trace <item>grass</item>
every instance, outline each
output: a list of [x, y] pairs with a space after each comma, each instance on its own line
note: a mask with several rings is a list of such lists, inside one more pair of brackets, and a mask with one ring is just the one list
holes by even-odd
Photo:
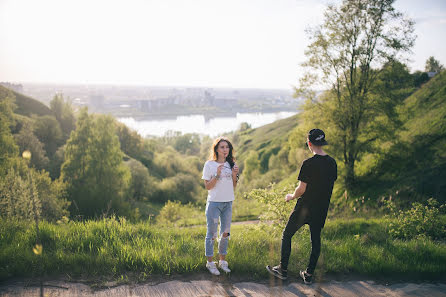
[[[44, 252], [40, 255], [34, 254], [32, 249], [35, 243], [35, 230], [29, 223], [0, 220], [0, 280], [16, 277], [25, 277], [43, 275], [59, 275], [66, 274], [72, 277], [91, 277], [106, 276], [118, 278], [128, 273], [144, 276], [204, 272], [204, 245], [205, 227], [169, 228], [146, 223], [132, 224], [123, 219], [105, 219], [98, 221], [74, 222], [63, 224], [40, 223], [40, 232]], [[446, 244], [425, 239], [417, 239], [405, 241], [390, 238], [386, 230], [386, 221], [375, 219], [368, 220], [362, 219], [344, 220], [338, 219], [327, 222], [322, 234], [322, 252], [316, 273], [320, 275], [326, 273], [357, 274], [365, 276], [396, 276], [402, 279], [407, 278], [437, 279], [446, 274]], [[265, 265], [278, 263], [280, 256], [280, 231], [269, 225], [233, 225], [231, 232], [231, 239], [227, 258], [235, 275], [252, 279], [266, 278]], [[305, 268], [310, 251], [309, 231], [307, 227], [301, 229], [293, 239], [292, 253], [289, 266], [290, 274], [297, 274], [298, 269]]]

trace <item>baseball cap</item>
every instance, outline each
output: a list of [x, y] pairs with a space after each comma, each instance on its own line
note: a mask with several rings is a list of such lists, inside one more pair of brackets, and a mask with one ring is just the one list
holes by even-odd
[[308, 138], [311, 143], [317, 146], [321, 146], [326, 145], [328, 144], [326, 140], [325, 139], [325, 133], [320, 129], [313, 129], [308, 132]]

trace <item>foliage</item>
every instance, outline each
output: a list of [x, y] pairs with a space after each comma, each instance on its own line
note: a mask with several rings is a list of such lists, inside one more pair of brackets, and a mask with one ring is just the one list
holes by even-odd
[[427, 73], [425, 72], [419, 71], [415, 71], [412, 75], [414, 82], [415, 87], [419, 88], [420, 87], [425, 83], [428, 81], [429, 81], [429, 77]]
[[165, 202], [169, 200], [174, 200], [179, 201], [185, 203], [193, 201], [194, 202], [198, 202], [206, 197], [202, 186], [197, 183], [197, 178], [183, 173], [179, 173], [171, 177], [164, 178], [158, 186], [158, 192], [154, 194], [153, 200], [159, 202]]
[[201, 138], [199, 134], [195, 133], [191, 133], [181, 134], [181, 132], [168, 131], [163, 138], [163, 142], [167, 145], [171, 145], [175, 150], [183, 154], [192, 155], [198, 155], [200, 151], [201, 145]]
[[392, 215], [396, 220], [389, 222], [389, 233], [396, 238], [409, 239], [420, 237], [428, 237], [434, 239], [442, 239], [446, 238], [446, 228], [444, 224], [442, 224], [442, 220], [440, 215], [442, 210], [446, 208], [444, 204], [440, 206], [436, 199], [430, 198], [427, 205], [423, 205], [418, 202], [414, 202], [411, 208], [405, 211], [396, 209], [395, 204], [391, 201], [387, 202], [389, 207], [392, 212]]
[[[12, 93], [15, 98], [16, 109], [13, 111], [17, 114], [25, 116], [30, 117], [34, 115], [38, 116], [51, 115], [50, 109], [44, 104], [39, 101], [29, 97], [22, 94], [8, 89], [0, 85], [0, 94], [6, 91]], [[0, 98], [2, 98], [2, 95], [0, 95]]]
[[422, 201], [429, 197], [433, 197], [441, 203], [446, 202], [446, 180], [442, 177], [446, 169], [445, 147], [446, 143], [446, 103], [444, 99], [446, 95], [446, 73], [441, 72], [404, 101], [397, 109], [400, 120], [402, 124], [396, 131], [393, 141], [385, 144], [386, 150], [378, 156], [373, 155], [369, 161], [373, 161], [368, 170], [360, 179], [358, 186], [358, 191], [362, 191], [362, 194], [376, 199], [383, 195], [393, 195], [398, 192], [399, 200], [406, 201]]
[[255, 200], [261, 202], [265, 207], [265, 212], [259, 216], [261, 220], [269, 221], [273, 221], [275, 226], [277, 226], [281, 230], [285, 225], [293, 208], [295, 203], [291, 202], [286, 203], [284, 199], [286, 194], [294, 192], [294, 186], [290, 185], [283, 187], [279, 187], [273, 183], [269, 188], [263, 189], [255, 189], [246, 194], [244, 198]]
[[14, 102], [15, 98], [12, 92], [5, 88], [0, 85], [0, 177], [3, 177], [7, 172], [13, 163], [13, 159], [17, 156], [18, 148], [15, 142], [11, 132], [10, 127], [13, 121], [13, 116]]
[[56, 94], [50, 103], [51, 110], [54, 115], [59, 123], [60, 123], [60, 127], [63, 133], [64, 140], [67, 140], [69, 138], [70, 134], [75, 128], [75, 118], [73, 109], [69, 101], [64, 99], [62, 94]]
[[38, 138], [40, 142], [44, 144], [45, 151], [47, 156], [51, 159], [57, 150], [59, 146], [63, 145], [63, 136], [61, 128], [59, 123], [54, 116], [50, 116], [46, 116], [38, 117], [34, 120], [33, 134]]
[[[334, 133], [330, 133], [331, 144], [339, 146], [340, 150], [338, 157], [342, 159], [345, 165], [346, 173], [346, 185], [349, 190], [353, 187], [355, 179], [355, 163], [361, 155], [369, 150], [370, 144], [377, 138], [372, 125], [378, 123], [373, 119], [386, 115], [382, 109], [381, 96], [373, 96], [372, 92], [381, 68], [386, 62], [397, 59], [400, 53], [408, 51], [414, 42], [413, 30], [413, 22], [394, 9], [393, 1], [385, 0], [349, 1], [345, 0], [339, 6], [329, 5], [325, 13], [324, 24], [308, 31], [311, 41], [306, 52], [308, 59], [303, 65], [309, 69], [307, 75], [301, 79], [298, 95], [303, 95], [313, 101], [310, 107], [311, 113], [324, 120], [324, 127], [332, 127]], [[329, 91], [319, 98], [311, 88], [315, 85], [329, 87]]]
[[[35, 194], [37, 191], [35, 185], [31, 185], [29, 178], [22, 178], [18, 172], [12, 168], [8, 172], [4, 179], [1, 180], [0, 185], [0, 211], [1, 217], [23, 219], [30, 220], [34, 218], [32, 204], [31, 189]], [[41, 203], [38, 198], [36, 201], [36, 210], [39, 215], [41, 211]]]
[[247, 181], [251, 180], [254, 174], [259, 175], [260, 166], [259, 155], [256, 151], [250, 151], [248, 155], [244, 161], [244, 177], [245, 177]]
[[47, 156], [44, 148], [44, 144], [37, 138], [33, 132], [33, 130], [31, 122], [25, 122], [22, 127], [19, 133], [14, 136], [16, 142], [19, 147], [20, 152], [27, 150], [31, 152], [31, 160], [30, 165], [35, 168], [39, 170], [43, 169], [47, 169], [48, 167], [49, 160]]
[[437, 73], [441, 72], [444, 68], [444, 66], [437, 60], [432, 56], [431, 56], [426, 60], [425, 67], [425, 71], [428, 72], [437, 72]]
[[64, 217], [69, 216], [68, 208], [70, 203], [67, 199], [67, 191], [66, 189], [67, 185], [61, 179], [51, 180], [48, 172], [44, 171], [38, 171], [32, 170], [32, 177], [36, 187], [36, 192], [38, 195], [41, 205], [41, 217], [46, 220], [54, 222]]
[[12, 219], [24, 219], [29, 220], [34, 218], [32, 199], [34, 199], [36, 209], [38, 216], [50, 221], [56, 221], [64, 216], [69, 216], [68, 209], [69, 203], [66, 199], [66, 193], [65, 189], [66, 185], [60, 180], [51, 181], [48, 172], [31, 169], [28, 173], [22, 169], [17, 169], [11, 168], [6, 176], [0, 180], [0, 216]]
[[130, 197], [136, 200], [141, 201], [150, 201], [156, 191], [155, 178], [150, 175], [148, 169], [141, 162], [131, 159], [125, 163], [129, 167], [131, 174], [131, 183], [129, 189], [130, 193]]
[[146, 144], [141, 136], [137, 132], [132, 130], [123, 124], [121, 123], [116, 123], [117, 127], [117, 134], [119, 138], [120, 143], [120, 147], [123, 152], [129, 156], [141, 162], [146, 166], [150, 166], [153, 158], [153, 152]]
[[76, 130], [72, 133], [67, 143], [65, 150], [65, 161], [62, 166], [62, 179], [68, 183], [68, 190], [70, 201], [73, 201], [71, 213], [83, 215], [90, 217], [97, 216], [110, 211], [121, 213], [128, 211], [128, 206], [125, 201], [127, 191], [130, 178], [130, 173], [128, 168], [124, 166], [122, 159], [123, 155], [120, 149], [119, 140], [115, 133], [114, 120], [109, 116], [98, 116], [88, 115], [87, 110], [83, 109], [80, 114], [77, 124]]
[[164, 205], [156, 219], [157, 224], [163, 226], [184, 226], [204, 224], [206, 223], [206, 218], [204, 212], [191, 204], [183, 204], [179, 201], [169, 201]]

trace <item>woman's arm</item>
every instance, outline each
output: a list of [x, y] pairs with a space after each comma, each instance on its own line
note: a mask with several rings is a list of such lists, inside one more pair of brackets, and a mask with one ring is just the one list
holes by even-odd
[[205, 180], [204, 179], [205, 187], [207, 190], [211, 190], [216, 184], [221, 174], [221, 172], [223, 168], [224, 164], [222, 164], [217, 167], [217, 172], [216, 174], [212, 176], [210, 180]]
[[210, 190], [216, 185], [218, 178], [219, 177], [214, 175], [210, 180], [204, 180], [204, 182], [206, 190]]

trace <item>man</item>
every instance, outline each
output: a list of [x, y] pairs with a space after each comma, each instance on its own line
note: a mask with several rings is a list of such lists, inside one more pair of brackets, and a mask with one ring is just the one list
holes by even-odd
[[337, 166], [336, 161], [323, 151], [322, 146], [327, 145], [324, 132], [319, 129], [311, 129], [308, 134], [306, 143], [309, 149], [313, 153], [313, 157], [303, 161], [298, 179], [300, 183], [293, 194], [287, 194], [285, 198], [286, 203], [300, 196], [283, 232], [281, 250], [281, 260], [279, 265], [272, 267], [268, 265], [267, 270], [276, 277], [283, 279], [287, 279], [287, 270], [291, 249], [291, 239], [298, 229], [307, 223], [310, 228], [312, 248], [309, 263], [305, 271], [300, 271], [300, 274], [305, 284], [311, 284], [315, 268], [320, 254], [321, 240], [321, 231], [324, 226], [334, 183], [337, 178]]

